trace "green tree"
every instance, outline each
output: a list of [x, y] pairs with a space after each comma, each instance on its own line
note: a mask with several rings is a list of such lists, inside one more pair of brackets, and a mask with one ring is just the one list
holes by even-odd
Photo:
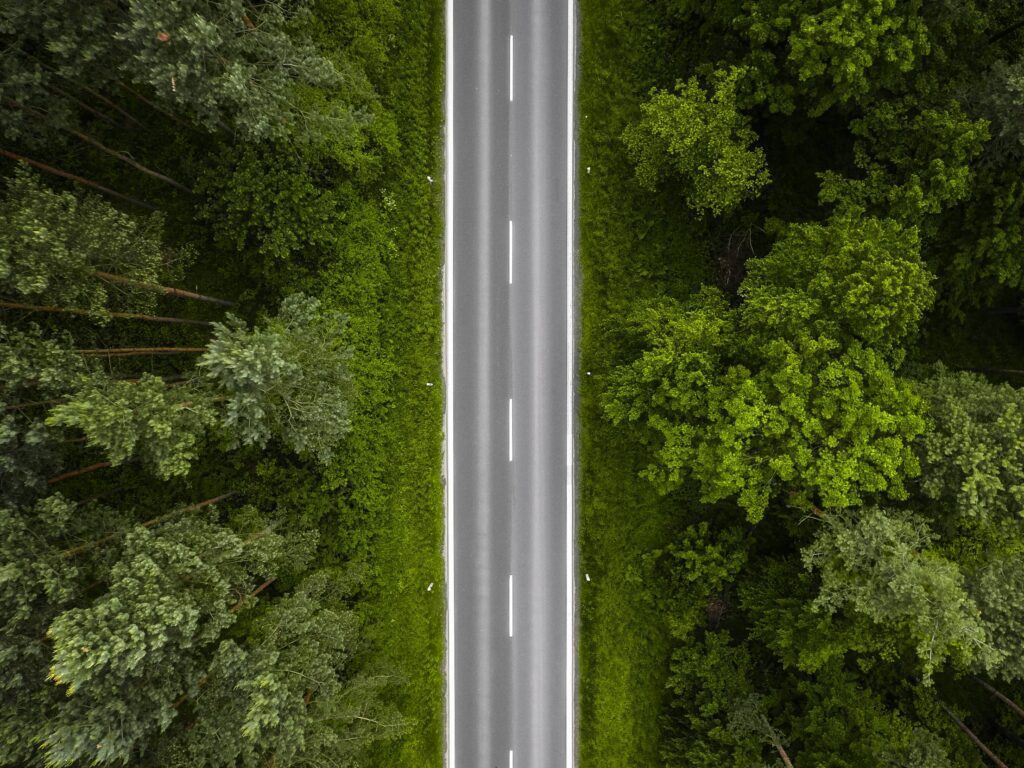
[[308, 21], [309, 4], [274, 0], [253, 5], [240, 0], [133, 0], [127, 3], [100, 2], [84, 5], [66, 0], [6, 3], [0, 21], [0, 33], [11, 37], [9, 51], [23, 55], [45, 51], [44, 67], [11, 58], [7, 66], [18, 76], [12, 96], [35, 96], [31, 103], [38, 103], [51, 73], [100, 91], [113, 89], [121, 78], [153, 95], [158, 102], [187, 115], [208, 130], [236, 132], [247, 141], [291, 139], [315, 143], [360, 144], [376, 96], [356, 58], [328, 59], [297, 32]]
[[935, 107], [922, 104], [918, 96], [909, 96], [898, 100], [882, 101], [872, 106], [863, 117], [852, 121], [850, 129], [855, 137], [855, 163], [864, 178], [850, 179], [830, 170], [821, 175], [820, 202], [864, 209], [895, 219], [907, 225], [920, 225], [926, 216], [933, 216], [969, 197], [973, 178], [972, 161], [979, 156], [989, 136], [987, 120], [969, 118], [956, 100]]
[[741, 310], [747, 328], [767, 326], [771, 332], [785, 338], [796, 338], [806, 333], [847, 343], [858, 342], [899, 359], [899, 350], [914, 334], [934, 298], [932, 278], [921, 261], [917, 230], [903, 227], [893, 220], [837, 214], [826, 223], [790, 224], [765, 257], [747, 261], [748, 276], [739, 290], [744, 300]]
[[209, 397], [185, 387], [167, 387], [161, 378], [144, 373], [137, 382], [99, 378], [92, 384], [79, 390], [65, 403], [52, 407], [47, 424], [79, 429], [85, 433], [88, 445], [101, 448], [110, 464], [116, 466], [133, 457], [139, 457], [148, 469], [162, 479], [186, 475], [201, 451], [203, 434], [217, 422], [217, 414]]
[[686, 0], [680, 4], [699, 18], [713, 22], [713, 43], [708, 49], [707, 58], [715, 62], [734, 47], [738, 32], [741, 48], [730, 59], [748, 68], [749, 80], [745, 87], [752, 103], [767, 102], [772, 110], [789, 114], [799, 107], [815, 117], [834, 107], [852, 103], [864, 103], [881, 90], [899, 90], [913, 68], [933, 49], [923, 12], [923, 0], [904, 2], [893, 0], [855, 0], [843, 3], [825, 3], [814, 0], [729, 0], [725, 2]]
[[932, 298], [929, 278], [916, 252], [916, 238], [889, 223], [838, 218], [827, 225], [792, 226], [760, 265], [754, 262], [738, 293], [747, 299], [738, 309], [731, 309], [722, 293], [708, 287], [684, 303], [666, 299], [639, 308], [628, 322], [627, 331], [640, 356], [612, 371], [604, 398], [605, 412], [614, 423], [640, 422], [652, 436], [654, 460], [644, 473], [663, 493], [676, 488], [689, 476], [699, 481], [702, 501], [712, 502], [736, 495], [752, 521], [760, 520], [772, 495], [786, 488], [793, 503], [841, 507], [860, 505], [865, 493], [885, 492], [899, 499], [907, 494], [902, 480], [920, 470], [910, 444], [924, 429], [923, 407], [911, 384], [898, 376], [893, 368], [902, 358], [902, 345]]
[[820, 592], [813, 602], [813, 609], [833, 614], [844, 609], [864, 614], [884, 632], [893, 632], [905, 637], [914, 646], [926, 679], [948, 659], [962, 663], [980, 662], [984, 667], [998, 663], [999, 653], [989, 646], [979, 610], [964, 587], [964, 578], [956, 564], [935, 552], [932, 547], [936, 538], [925, 522], [912, 514], [870, 506], [856, 513], [837, 513], [829, 516], [813, 542], [801, 552], [806, 569], [819, 573], [821, 583]]
[[714, 91], [710, 99], [696, 78], [677, 84], [675, 93], [652, 90], [649, 100], [641, 106], [642, 120], [626, 128], [623, 137], [629, 156], [636, 165], [636, 178], [641, 185], [652, 190], [668, 175], [675, 174], [682, 178], [687, 203], [695, 212], [720, 215], [734, 209], [745, 199], [754, 197], [769, 181], [763, 150], [750, 147], [758, 138], [751, 128], [749, 119], [740, 112], [736, 104], [736, 84], [743, 71], [733, 68], [728, 72], [718, 72], [712, 79]]
[[729, 713], [728, 730], [733, 737], [741, 741], [751, 738], [759, 742], [768, 744], [776, 750], [787, 768], [792, 768], [792, 763], [785, 749], [785, 743], [782, 735], [771, 723], [766, 713], [765, 697], [754, 692], [734, 703]]
[[205, 683], [210, 663], [223, 632], [236, 623], [239, 612], [254, 605], [257, 585], [275, 577], [290, 559], [290, 567], [302, 563], [310, 548], [308, 537], [284, 537], [265, 527], [242, 534], [216, 523], [210, 515], [195, 515], [153, 530], [140, 526], [126, 535], [120, 559], [109, 572], [107, 591], [89, 606], [65, 611], [54, 619], [47, 632], [53, 643], [50, 678], [65, 690], [66, 700], [47, 724], [44, 745], [47, 762], [58, 765], [84, 760], [99, 762], [129, 761], [137, 757], [146, 740], [168, 727], [176, 719], [183, 696], [194, 697]]
[[1019, 651], [1024, 645], [1024, 567], [1021, 563], [1021, 556], [1024, 551], [1024, 539], [1018, 537], [1017, 541], [1004, 542], [1004, 547], [992, 556], [989, 562], [972, 575], [968, 582], [968, 589], [978, 605], [988, 632], [990, 644], [1002, 655], [997, 663], [978, 667], [991, 674], [996, 675], [1008, 681], [1024, 680], [1024, 659]]
[[400, 735], [407, 725], [381, 696], [388, 677], [363, 675], [352, 670], [354, 654], [361, 645], [357, 613], [341, 604], [355, 584], [346, 574], [318, 571], [306, 577], [293, 593], [272, 602], [265, 611], [253, 618], [242, 643], [225, 639], [216, 651], [206, 682], [188, 706], [188, 720], [173, 727], [158, 741], [157, 752], [161, 766], [184, 766], [289, 765], [324, 762], [341, 766], [357, 765], [356, 759], [368, 744]]
[[29, 509], [0, 505], [0, 709], [0, 765], [30, 765], [45, 723], [53, 714], [60, 700], [45, 682], [51, 648], [42, 640], [49, 622], [61, 611], [81, 599], [81, 562], [61, 557], [48, 543], [48, 536], [61, 536], [74, 528], [73, 521], [82, 514], [77, 505], [58, 494], [38, 502]]
[[1024, 393], [1006, 384], [993, 384], [979, 374], [951, 371], [939, 365], [933, 374], [919, 381], [915, 387], [927, 403], [930, 425], [916, 446], [921, 465], [920, 489], [926, 497], [949, 504], [945, 508], [948, 516], [987, 521], [1003, 518], [1019, 520], [1024, 514], [1024, 450], [1017, 437], [1024, 432]]
[[134, 280], [152, 283], [157, 282], [165, 266], [176, 259], [187, 258], [187, 254], [177, 254], [161, 243], [163, 220], [158, 214], [138, 220], [118, 211], [109, 203], [93, 195], [79, 197], [67, 192], [56, 192], [43, 185], [35, 175], [20, 166], [7, 183], [6, 193], [0, 201], [0, 217], [5, 223], [0, 229], [0, 292], [48, 304], [90, 310], [101, 323], [107, 319], [104, 310], [116, 308], [150, 311], [155, 305], [154, 293], [118, 284], [116, 290], [96, 276], [97, 271], [112, 273]]
[[321, 311], [319, 301], [296, 293], [283, 301], [278, 315], [261, 327], [250, 331], [236, 318], [215, 326], [213, 337], [197, 365], [205, 378], [226, 400], [223, 422], [235, 445], [265, 445], [272, 436], [277, 436], [295, 453], [310, 455], [326, 464], [340, 440], [351, 428], [348, 411], [350, 349], [345, 345], [344, 334], [347, 318], [340, 313]]

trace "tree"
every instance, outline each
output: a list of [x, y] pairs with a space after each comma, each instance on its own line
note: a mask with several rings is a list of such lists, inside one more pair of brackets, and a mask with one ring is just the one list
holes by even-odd
[[90, 377], [50, 410], [47, 425], [80, 429], [85, 433], [88, 445], [100, 448], [114, 467], [132, 458], [140, 458], [148, 469], [162, 479], [186, 475], [202, 449], [204, 437], [216, 426], [230, 448], [252, 445], [265, 446], [271, 438], [278, 438], [291, 450], [326, 463], [350, 427], [348, 414], [349, 360], [351, 352], [342, 339], [346, 318], [338, 313], [321, 312], [317, 301], [298, 293], [283, 301], [279, 314], [251, 331], [236, 317], [214, 325], [214, 334], [197, 363], [196, 373], [182, 386], [168, 386], [161, 378], [145, 373], [136, 380], [118, 380], [103, 376]]
[[43, 639], [48, 623], [61, 611], [81, 598], [81, 572], [88, 569], [87, 563], [61, 558], [47, 543], [47, 536], [58, 536], [74, 529], [74, 521], [81, 513], [77, 505], [58, 494], [40, 501], [28, 508], [0, 505], [0, 659], [0, 698], [4, 715], [0, 719], [0, 765], [30, 764], [44, 724], [52, 715], [60, 700], [45, 683], [50, 649]]
[[162, 479], [187, 475], [201, 448], [201, 438], [210, 427], [217, 423], [217, 415], [208, 397], [199, 396], [185, 387], [167, 387], [159, 377], [144, 373], [138, 381], [100, 379], [75, 393], [67, 402], [53, 407], [47, 420], [50, 425], [77, 428], [85, 432], [88, 445], [101, 448], [110, 464], [117, 466], [134, 457], [139, 457], [150, 471]]
[[283, 301], [278, 315], [261, 328], [250, 331], [238, 319], [230, 318], [226, 324], [216, 324], [212, 340], [197, 365], [207, 380], [227, 400], [223, 420], [234, 445], [265, 445], [272, 436], [277, 436], [295, 453], [311, 455], [326, 464], [341, 439], [350, 429], [347, 398], [350, 380], [348, 361], [351, 354], [343, 339], [347, 318], [339, 313], [321, 311], [317, 300], [296, 293]]
[[924, 429], [923, 406], [910, 383], [898, 377], [894, 368], [902, 359], [902, 345], [932, 298], [929, 278], [916, 252], [916, 238], [887, 222], [835, 219], [826, 224], [791, 227], [760, 265], [753, 264], [738, 293], [747, 299], [738, 309], [731, 309], [722, 293], [708, 287], [684, 303], [666, 299], [638, 308], [626, 326], [640, 357], [613, 370], [604, 397], [605, 414], [615, 423], [641, 422], [652, 437], [654, 460], [643, 474], [666, 493], [691, 476], [700, 482], [702, 501], [714, 502], [736, 494], [751, 521], [760, 520], [772, 495], [785, 488], [793, 504], [856, 507], [867, 493], [885, 492], [896, 498], [906, 497], [903, 479], [919, 472], [911, 444]]
[[684, 643], [673, 651], [667, 686], [672, 695], [670, 707], [664, 719], [661, 756], [666, 766], [680, 768], [697, 765], [719, 765], [726, 764], [755, 765], [760, 756], [760, 746], [750, 738], [739, 738], [728, 730], [728, 715], [735, 703], [753, 692], [750, 678], [753, 673], [751, 654], [743, 644], [733, 644], [727, 631], [706, 632], [701, 639]]
[[131, 761], [146, 741], [168, 727], [178, 715], [180, 696], [194, 696], [203, 685], [223, 632], [234, 624], [240, 611], [252, 605], [260, 583], [274, 578], [292, 557], [299, 566], [309, 555], [311, 542], [308, 536], [282, 537], [264, 525], [245, 534], [217, 524], [210, 515], [196, 515], [151, 530], [140, 526], [125, 536], [122, 555], [110, 571], [107, 591], [90, 605], [65, 611], [54, 619], [47, 632], [54, 645], [49, 677], [66, 691], [66, 700], [45, 727], [44, 751], [50, 764], [65, 764], [81, 760], [100, 762]]
[[914, 514], [868, 506], [857, 513], [831, 514], [812, 543], [801, 551], [805, 567], [820, 574], [821, 588], [812, 608], [831, 614], [847, 609], [867, 616], [883, 632], [897, 633], [913, 645], [926, 679], [948, 659], [964, 663], [977, 662], [986, 667], [997, 663], [1000, 654], [989, 646], [980, 613], [964, 586], [964, 578], [956, 564], [931, 550], [936, 538], [925, 522]]
[[835, 107], [866, 102], [877, 92], [899, 90], [911, 71], [933, 48], [922, 11], [925, 4], [920, 0], [907, 2], [860, 0], [839, 4], [802, 0], [734, 0], [723, 2], [689, 0], [680, 4], [699, 17], [714, 22], [712, 37], [719, 44], [710, 48], [705, 56], [714, 62], [730, 52], [738, 33], [741, 49], [727, 58], [749, 70], [749, 81], [745, 86], [750, 104], [766, 102], [772, 111], [790, 114], [799, 107], [816, 117]]
[[783, 338], [795, 338], [804, 333], [826, 337], [848, 344], [856, 341], [898, 359], [901, 346], [915, 334], [922, 318], [934, 299], [933, 278], [921, 262], [918, 232], [889, 219], [838, 215], [826, 223], [790, 224], [765, 257], [747, 261], [748, 276], [740, 288], [745, 327], [765, 326]]
[[993, 384], [979, 374], [950, 371], [939, 364], [931, 375], [918, 381], [916, 388], [927, 403], [930, 425], [916, 446], [921, 465], [920, 489], [927, 498], [949, 503], [945, 508], [949, 517], [989, 521], [1003, 519], [1019, 520], [1024, 514], [1024, 448], [1017, 437], [1024, 432], [1024, 393], [1006, 384]]
[[720, 215], [734, 209], [745, 199], [754, 197], [769, 181], [763, 150], [750, 147], [758, 138], [736, 104], [736, 84], [743, 71], [734, 68], [728, 72], [718, 72], [712, 79], [714, 92], [710, 99], [695, 77], [677, 85], [675, 93], [652, 90], [649, 101], [641, 106], [642, 120], [627, 128], [623, 136], [629, 156], [636, 165], [636, 178], [641, 185], [652, 190], [671, 172], [682, 177], [687, 204], [698, 213]]
[[907, 225], [921, 225], [926, 216], [933, 216], [969, 197], [973, 175], [971, 161], [978, 157], [989, 136], [987, 120], [969, 118], [955, 99], [937, 106], [924, 105], [916, 95], [874, 104], [864, 116], [851, 122], [851, 131], [857, 138], [855, 145], [855, 164], [864, 174], [864, 178], [850, 179], [830, 170], [821, 175], [820, 202], [863, 209], [895, 219]]
[[6, 224], [0, 231], [0, 292], [60, 306], [89, 310], [96, 321], [104, 322], [108, 317], [103, 310], [119, 308], [150, 312], [155, 306], [155, 295], [151, 292], [123, 285], [113, 291], [110, 283], [97, 279], [96, 271], [115, 273], [131, 280], [154, 283], [167, 264], [188, 255], [171, 251], [161, 243], [162, 218], [155, 214], [139, 221], [120, 212], [107, 202], [93, 195], [80, 198], [68, 192], [58, 193], [46, 187], [27, 169], [19, 167], [7, 183], [7, 191], [0, 203], [0, 217]]
[[789, 768], [794, 767], [785, 749], [784, 741], [781, 734], [770, 722], [765, 712], [765, 699], [763, 695], [753, 693], [734, 703], [729, 715], [728, 731], [739, 740], [752, 738], [770, 745], [777, 751], [784, 764]]
[[712, 532], [706, 520], [685, 529], [679, 538], [664, 549], [655, 550], [645, 556], [645, 564], [659, 577], [657, 594], [667, 593], [671, 598], [657, 608], [667, 614], [669, 630], [675, 637], [685, 638], [706, 622], [713, 602], [718, 599], [747, 561], [747, 553], [743, 546], [743, 532], [738, 527]]
[[997, 553], [968, 580], [968, 589], [981, 611], [989, 636], [990, 643], [1002, 655], [997, 663], [979, 667], [1008, 681], [1024, 680], [1024, 662], [1020, 650], [1024, 643], [1024, 567], [1021, 563], [1021, 538], [1005, 549]]
[[273, 601], [249, 626], [243, 642], [224, 640], [217, 649], [206, 682], [185, 707], [184, 718], [157, 740], [156, 751], [159, 765], [180, 766], [290, 765], [323, 761], [335, 765], [358, 765], [354, 760], [368, 744], [399, 735], [407, 725], [380, 696], [388, 677], [362, 675], [351, 669], [353, 654], [360, 644], [358, 616], [339, 602], [354, 588], [353, 579], [344, 573], [314, 571], [289, 595]]
[[[275, 0], [254, 6], [241, 0], [175, 0], [171, 2], [136, 0], [126, 3], [90, 3], [88, 9], [67, 0], [9, 3], [0, 17], [0, 32], [14, 37], [9, 49], [22, 55], [45, 51], [42, 67], [34, 61], [8, 63], [18, 76], [10, 94], [35, 105], [55, 75], [69, 81], [86, 83], [92, 92], [120, 88], [119, 77], [152, 94], [158, 104], [185, 113], [209, 131], [234, 131], [247, 141], [295, 139], [306, 143], [358, 144], [370, 118], [375, 96], [364, 71], [349, 58], [328, 59], [295, 33], [309, 12], [308, 5]], [[328, 101], [316, 94], [328, 90], [335, 97]]]

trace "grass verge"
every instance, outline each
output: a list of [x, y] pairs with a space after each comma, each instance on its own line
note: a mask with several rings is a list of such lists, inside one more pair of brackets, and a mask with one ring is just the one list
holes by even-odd
[[373, 328], [363, 327], [360, 335], [367, 339], [361, 376], [368, 382], [360, 409], [367, 430], [353, 429], [358, 440], [331, 480], [340, 493], [346, 487], [354, 503], [345, 514], [361, 518], [340, 521], [343, 531], [366, 530], [368, 538], [361, 546], [368, 567], [364, 598], [360, 602], [370, 646], [364, 665], [371, 672], [397, 675], [397, 707], [413, 722], [406, 735], [377, 749], [368, 765], [438, 768], [443, 762], [444, 567], [442, 549], [444, 519], [441, 474], [443, 404], [440, 289], [443, 254], [443, 176], [444, 0], [403, 0], [398, 44], [386, 73], [381, 96], [397, 122], [400, 160], [386, 170], [383, 187], [392, 247], [385, 258], [376, 296], [366, 296], [367, 282], [350, 273], [348, 265], [324, 276], [324, 293], [342, 306], [373, 304]]
[[[686, 295], [703, 279], [705, 260], [698, 229], [679, 224], [684, 213], [681, 201], [639, 190], [619, 136], [638, 114], [639, 105], [664, 68], [658, 5], [626, 0], [580, 0], [582, 35], [578, 83], [581, 321], [579, 390], [580, 474], [578, 498], [580, 590], [579, 669], [580, 681], [580, 765], [585, 768], [658, 766], [658, 728], [667, 672], [669, 645], [663, 621], [645, 600], [640, 568], [641, 556], [667, 541], [678, 513], [679, 497], [660, 498], [636, 475], [645, 463], [644, 446], [602, 418], [600, 399], [605, 375], [624, 354], [608, 320], [623, 317], [637, 299], [665, 294]], [[666, 210], [678, 211], [672, 221], [664, 214]]]

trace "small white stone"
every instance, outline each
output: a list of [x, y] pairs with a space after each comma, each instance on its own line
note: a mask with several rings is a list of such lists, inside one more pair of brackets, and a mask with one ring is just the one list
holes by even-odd
[[432, 387], [433, 385], [433, 383], [431, 382], [427, 382], [426, 385], [428, 387]]
[[587, 371], [586, 374], [589, 376], [591, 376], [591, 371]]
[[589, 175], [591, 172], [591, 166], [587, 166], [587, 174]]
[[586, 573], [585, 576], [587, 582], [590, 582], [591, 580], [591, 579], [588, 573]]
[[427, 178], [428, 182], [432, 184], [434, 180], [433, 180], [432, 176], [428, 175]]
[[433, 589], [434, 583], [432, 582], [428, 585], [427, 590], [428, 592], [432, 592], [432, 587]]

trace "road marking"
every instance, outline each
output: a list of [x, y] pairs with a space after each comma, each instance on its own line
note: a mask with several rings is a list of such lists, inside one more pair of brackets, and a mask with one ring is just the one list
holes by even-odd
[[454, 243], [454, 68], [453, 60], [454, 46], [454, 0], [446, 0], [445, 105], [445, 168], [444, 175], [445, 197], [445, 276], [443, 286], [443, 300], [445, 311], [445, 443], [444, 447], [445, 475], [444, 491], [446, 524], [445, 540], [446, 568], [446, 655], [447, 677], [446, 683], [447, 727], [446, 751], [447, 768], [455, 768], [455, 707], [454, 702], [455, 680], [454, 650], [455, 638], [454, 604], [455, 548], [452, 541], [454, 529], [453, 494], [454, 482], [454, 436], [452, 399], [453, 395], [454, 317], [454, 272], [453, 265]]
[[513, 462], [513, 402], [512, 398], [509, 398], [508, 407], [508, 452], [509, 462]]
[[514, 37], [511, 33], [509, 36], [509, 98], [510, 102], [514, 102]]
[[567, 54], [567, 209], [566, 213], [567, 235], [567, 365], [566, 393], [567, 403], [566, 430], [567, 434], [566, 535], [566, 697], [565, 749], [567, 768], [573, 768], [575, 764], [574, 711], [574, 627], [574, 471], [573, 452], [574, 330], [574, 270], [573, 265], [574, 245], [574, 175], [575, 169], [574, 144], [575, 37], [575, 0], [567, 0], [568, 13]]
[[509, 574], [508, 595], [509, 606], [508, 613], [508, 629], [509, 637], [513, 637], [514, 631], [514, 625], [513, 618], [514, 614], [513, 607], [514, 603], [513, 598], [513, 575]]
[[514, 757], [513, 750], [509, 749], [509, 768], [513, 768], [514, 762]]
[[513, 285], [513, 268], [514, 250], [513, 243], [514, 239], [513, 235], [514, 229], [512, 220], [510, 218], [509, 223], [509, 232], [508, 236], [509, 244], [509, 270], [508, 279], [509, 285]]

